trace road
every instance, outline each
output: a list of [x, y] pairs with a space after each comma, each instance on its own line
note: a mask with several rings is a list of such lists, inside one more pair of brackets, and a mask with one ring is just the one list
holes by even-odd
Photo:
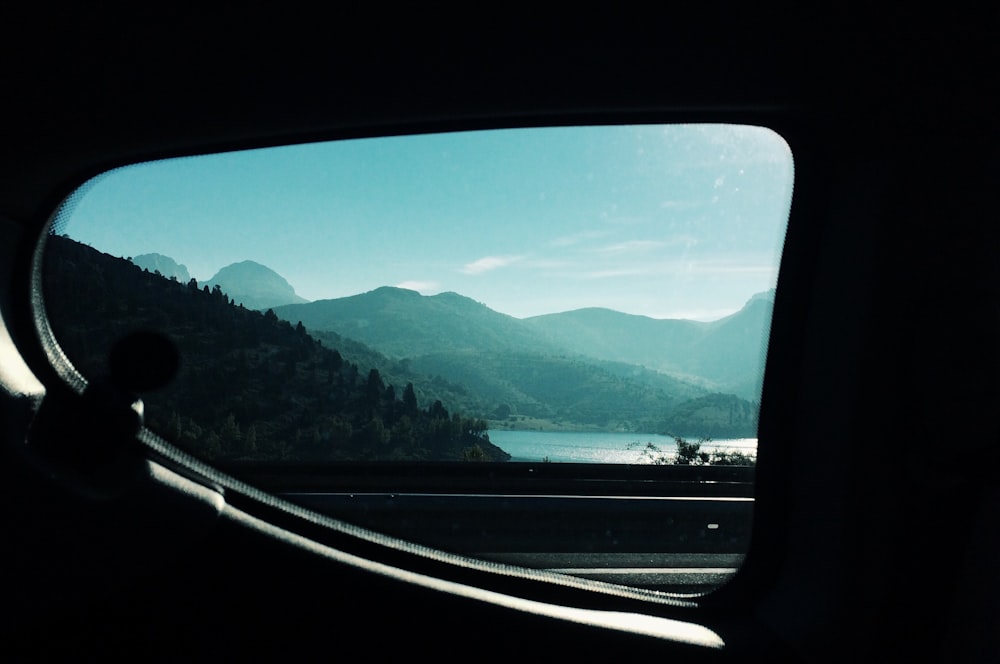
[[747, 497], [514, 495], [416, 494], [307, 492], [281, 494], [288, 500], [360, 526], [447, 551], [489, 560], [620, 584], [681, 593], [702, 593], [723, 583], [738, 570], [749, 541], [753, 500]]

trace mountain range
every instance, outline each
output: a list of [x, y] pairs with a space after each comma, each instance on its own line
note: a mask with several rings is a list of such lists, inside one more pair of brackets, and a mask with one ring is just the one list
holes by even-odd
[[580, 355], [637, 365], [693, 382], [718, 391], [736, 394], [749, 399], [757, 399], [760, 392], [774, 291], [754, 295], [737, 313], [712, 322], [652, 318], [627, 314], [605, 309], [583, 309], [528, 318], [523, 322], [547, 340]]
[[495, 311], [467, 297], [452, 292], [428, 296], [400, 288], [384, 287], [350, 297], [277, 307], [273, 310], [279, 317], [293, 322], [300, 321], [310, 330], [330, 331], [361, 342], [395, 359], [409, 358], [427, 368], [428, 358], [477, 354], [538, 354], [575, 357], [630, 366], [629, 371], [650, 370], [709, 390], [734, 394], [746, 399], [758, 399], [774, 291], [753, 296], [740, 311], [714, 322], [658, 319], [593, 308], [519, 319]]
[[348, 297], [275, 307], [274, 311], [279, 317], [293, 322], [300, 321], [310, 330], [328, 330], [360, 341], [394, 358], [415, 357], [434, 353], [463, 351], [493, 352], [506, 351], [558, 352], [562, 347], [557, 343], [547, 341], [520, 320], [493, 310], [467, 297], [451, 292], [426, 297], [415, 291], [393, 287], [381, 287], [369, 292]]
[[773, 298], [773, 291], [754, 295], [739, 312], [717, 321], [663, 320], [595, 308], [517, 319], [452, 291], [427, 297], [411, 290], [387, 286], [354, 296], [309, 302], [299, 297], [285, 279], [265, 266], [246, 261], [223, 268], [208, 284], [250, 309], [269, 310], [293, 325], [301, 323], [308, 332], [359, 365], [378, 366], [387, 379], [398, 384], [413, 383], [424, 396], [445, 401], [466, 412], [501, 421], [530, 426], [694, 433], [716, 436], [753, 435]]

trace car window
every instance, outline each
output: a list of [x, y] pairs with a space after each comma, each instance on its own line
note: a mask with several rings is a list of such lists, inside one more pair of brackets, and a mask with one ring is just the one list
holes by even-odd
[[[619, 466], [675, 479], [678, 466], [719, 473], [751, 487], [725, 497], [747, 530], [766, 344], [793, 178], [791, 151], [781, 137], [767, 128], [739, 125], [642, 125], [527, 128], [354, 139], [172, 159], [128, 166], [92, 179], [67, 200], [51, 227], [44, 254], [43, 293], [48, 320], [68, 360], [87, 380], [104, 376], [112, 348], [135, 333], [152, 331], [176, 344], [182, 362], [175, 378], [161, 389], [144, 394], [146, 426], [166, 440], [203, 459], [231, 468], [286, 468], [286, 493], [314, 507], [348, 515], [427, 510], [429, 496], [452, 496], [445, 485], [428, 490], [426, 471], [398, 484], [378, 484], [385, 469], [453, 463], [473, 477], [475, 464], [539, 469]], [[581, 550], [557, 532], [516, 561], [573, 573], [577, 567], [545, 559], [555, 549]], [[435, 540], [420, 528], [400, 535], [485, 555], [502, 541], [469, 542], [466, 532]], [[497, 495], [478, 489], [469, 523], [502, 512]], [[289, 482], [299, 468], [336, 468], [323, 484]], [[601, 507], [567, 499], [548, 513], [589, 514]], [[711, 539], [728, 517], [698, 518], [698, 527]], [[727, 532], [726, 554], [740, 555], [745, 542]], [[661, 486], [658, 498], [688, 500], [671, 484]], [[399, 507], [410, 493], [426, 502]], [[395, 508], [386, 508], [382, 492], [392, 492]]]

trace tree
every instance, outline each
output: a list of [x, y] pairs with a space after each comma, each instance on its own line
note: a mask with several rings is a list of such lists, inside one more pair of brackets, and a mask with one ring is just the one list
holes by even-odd
[[679, 465], [696, 465], [703, 461], [700, 451], [700, 442], [690, 442], [682, 438], [676, 437], [677, 450], [675, 463]]
[[392, 446], [408, 449], [414, 446], [416, 441], [413, 423], [409, 416], [404, 414], [392, 428], [390, 432]]
[[[643, 448], [643, 457], [652, 465], [712, 465], [735, 466], [753, 466], [757, 463], [754, 454], [737, 451], [717, 451], [709, 453], [701, 450], [701, 445], [710, 439], [702, 439], [696, 442], [689, 441], [679, 436], [674, 436], [678, 451], [672, 456], [662, 451], [658, 446], [651, 442], [647, 442]], [[634, 449], [633, 445], [629, 445], [629, 449]]]
[[240, 428], [236, 421], [233, 413], [229, 413], [224, 420], [219, 432], [219, 436], [224, 454], [229, 455], [239, 454], [242, 450]]
[[477, 444], [472, 445], [472, 446], [464, 448], [462, 452], [462, 457], [463, 461], [472, 462], [479, 462], [486, 461], [486, 455], [482, 448]]
[[417, 399], [415, 393], [412, 382], [408, 382], [404, 390], [402, 398], [403, 407], [403, 411], [405, 415], [412, 417], [416, 415], [418, 411]]
[[368, 421], [361, 430], [355, 430], [356, 442], [367, 452], [377, 454], [384, 448], [389, 441], [390, 436], [390, 432], [385, 429], [383, 422], [380, 417], [375, 417]]
[[243, 437], [242, 444], [242, 453], [246, 455], [255, 455], [257, 451], [257, 439], [255, 426], [251, 424]]
[[384, 416], [387, 422], [391, 424], [395, 422], [399, 412], [399, 406], [397, 405], [395, 388], [391, 383], [386, 388], [382, 396]]
[[365, 395], [366, 405], [371, 408], [377, 408], [384, 392], [386, 388], [378, 370], [373, 367], [369, 373], [366, 386]]
[[431, 418], [436, 420], [440, 419], [449, 420], [449, 414], [440, 400], [436, 400], [428, 410], [428, 414]]

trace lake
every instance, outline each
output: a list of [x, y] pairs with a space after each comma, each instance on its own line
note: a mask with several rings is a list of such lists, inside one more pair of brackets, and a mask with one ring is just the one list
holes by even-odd
[[[651, 463], [646, 444], [651, 443], [663, 454], [672, 455], [676, 450], [674, 437], [652, 434], [576, 432], [553, 432], [489, 430], [490, 441], [511, 455], [511, 462], [539, 462], [547, 459], [551, 462], [578, 463], [607, 463], [636, 464]], [[732, 450], [750, 453], [756, 453], [757, 438], [715, 440], [702, 444], [702, 451]]]

